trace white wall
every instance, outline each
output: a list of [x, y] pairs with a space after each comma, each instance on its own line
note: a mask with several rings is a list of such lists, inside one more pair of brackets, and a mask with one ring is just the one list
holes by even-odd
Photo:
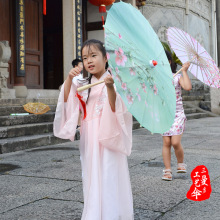
[[104, 43], [104, 31], [102, 30], [97, 30], [95, 31], [89, 31], [88, 34], [88, 39], [95, 39], [99, 40]]
[[67, 76], [69, 71], [72, 67], [71, 63], [72, 61], [75, 57], [76, 56], [75, 51], [75, 0], [63, 0], [63, 66], [64, 64], [63, 70], [64, 80], [65, 80]]

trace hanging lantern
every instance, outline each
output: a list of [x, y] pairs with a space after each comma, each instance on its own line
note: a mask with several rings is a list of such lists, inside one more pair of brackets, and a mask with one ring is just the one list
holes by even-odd
[[[114, 3], [116, 1], [114, 0], [89, 0], [90, 3], [96, 6], [99, 6], [99, 13], [105, 13], [106, 11], [106, 6], [108, 6]], [[104, 26], [104, 17], [102, 14], [102, 22]], [[104, 27], [103, 28], [104, 30]]]
[[116, 1], [114, 0], [89, 0], [90, 3], [96, 6], [99, 6], [99, 12], [101, 13], [105, 13], [106, 11], [106, 6], [108, 6], [114, 3]]

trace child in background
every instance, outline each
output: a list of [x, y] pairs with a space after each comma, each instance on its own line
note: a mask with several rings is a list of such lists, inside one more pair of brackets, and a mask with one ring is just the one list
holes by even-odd
[[[80, 67], [78, 68], [83, 69], [83, 64], [82, 60], [81, 60], [77, 58], [73, 60], [72, 63], [73, 68]], [[83, 73], [82, 72], [77, 76], [72, 79], [76, 81], [77, 80], [82, 80], [83, 78]]]
[[[89, 72], [91, 76], [87, 79], [87, 83], [94, 83], [104, 79], [105, 83], [100, 84], [91, 88], [87, 93], [83, 93], [82, 98], [86, 104], [86, 117], [81, 122], [80, 153], [82, 171], [84, 202], [84, 207], [82, 216], [82, 220], [134, 220], [132, 194], [127, 159], [131, 152], [132, 142], [132, 116], [128, 111], [120, 96], [115, 89], [113, 79], [107, 70], [108, 66], [106, 52], [102, 42], [95, 40], [87, 40], [82, 47], [82, 57], [85, 70]], [[54, 135], [60, 138], [74, 140], [75, 130], [79, 112], [79, 99], [75, 96], [77, 87], [80, 87], [79, 83], [72, 80], [79, 75], [82, 69], [79, 67], [75, 67], [70, 71], [68, 76], [62, 87], [58, 102], [54, 123]]]
[[[163, 172], [162, 180], [166, 180], [170, 181], [172, 180], [171, 159], [171, 146], [173, 146], [177, 160], [177, 173], [186, 173], [186, 164], [183, 163], [184, 159], [184, 152], [181, 144], [181, 140], [185, 125], [186, 118], [183, 107], [181, 92], [181, 87], [185, 90], [191, 90], [192, 86], [191, 87], [191, 82], [188, 76], [187, 71], [190, 65], [189, 61], [188, 63], [183, 64], [183, 71], [182, 69], [183, 77], [179, 74], [174, 77], [173, 81], [174, 81], [176, 96], [176, 111], [174, 123], [170, 129], [170, 130], [164, 133], [163, 136], [163, 147], [162, 152], [165, 168]], [[168, 59], [170, 63], [172, 71], [174, 74], [176, 71], [176, 67], [177, 67], [175, 63], [173, 63], [172, 57], [170, 52], [166, 51], [165, 51]]]
[[82, 60], [81, 60], [77, 58], [73, 60], [72, 63], [73, 68], [78, 67], [83, 68], [83, 65]]

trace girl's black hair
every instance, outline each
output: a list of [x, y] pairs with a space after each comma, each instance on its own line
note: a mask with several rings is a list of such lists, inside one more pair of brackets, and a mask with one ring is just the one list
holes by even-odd
[[[106, 51], [104, 45], [101, 41], [94, 39], [89, 39], [91, 40], [86, 40], [83, 44], [81, 50], [81, 54], [82, 56], [82, 51], [84, 47], [88, 47], [89, 50], [91, 46], [92, 46], [96, 47], [102, 54], [104, 58], [106, 55]], [[92, 84], [91, 83], [92, 74], [90, 74], [90, 75], [86, 80], [85, 78], [85, 82], [88, 82], [88, 84]], [[91, 87], [90, 89], [89, 87], [87, 101], [85, 102], [87, 102], [91, 91]], [[108, 67], [108, 62], [106, 62], [105, 70], [106, 69], [107, 71]]]
[[172, 57], [171, 53], [167, 50], [165, 50], [166, 55], [168, 60], [171, 61], [171, 64], [170, 64], [172, 72], [175, 73], [176, 73], [177, 65], [173, 60]]

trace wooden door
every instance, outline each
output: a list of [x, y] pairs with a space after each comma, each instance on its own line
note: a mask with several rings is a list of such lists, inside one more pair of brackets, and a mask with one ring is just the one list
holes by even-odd
[[42, 0], [25, 0], [25, 36], [26, 58], [26, 68], [25, 83], [28, 88], [43, 88], [43, 19], [42, 4]]
[[47, 9], [46, 16], [44, 16], [43, 20], [43, 24], [44, 58], [44, 88], [47, 89], [58, 89], [61, 84], [62, 86], [63, 82], [63, 31], [62, 8], [62, 0], [47, 0]]
[[11, 88], [15, 84], [25, 84], [29, 88], [43, 88], [43, 23], [42, 4], [43, 0], [24, 0], [25, 8], [25, 54], [26, 56], [25, 77], [19, 77], [16, 75], [17, 71], [17, 67], [16, 64], [17, 60], [16, 53], [16, 29], [15, 6], [16, 0], [0, 0], [0, 41], [7, 40], [11, 48], [12, 55], [9, 64], [9, 72], [10, 76], [8, 80], [8, 87]]

